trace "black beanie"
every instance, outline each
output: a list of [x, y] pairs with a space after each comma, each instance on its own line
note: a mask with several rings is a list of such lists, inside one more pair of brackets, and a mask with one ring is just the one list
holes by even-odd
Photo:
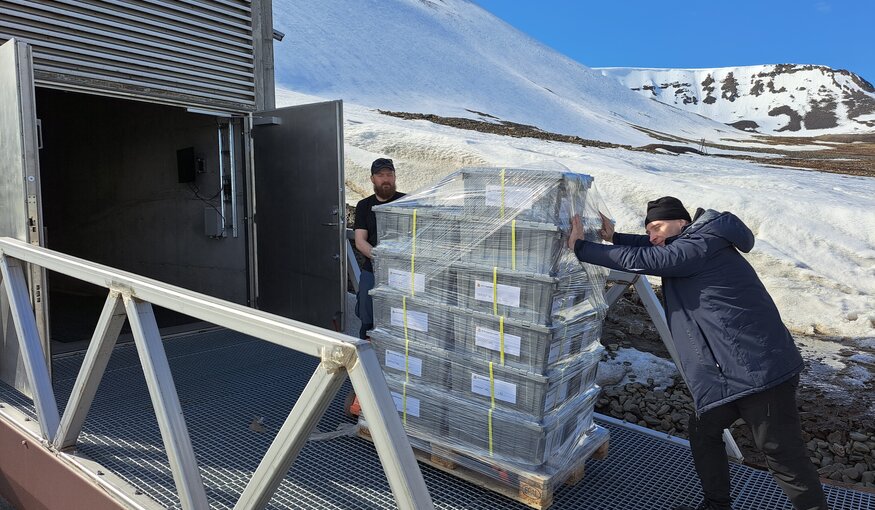
[[682, 219], [692, 223], [691, 217], [685, 208], [680, 200], [674, 197], [667, 196], [648, 202], [647, 212], [644, 224], [646, 225], [653, 221], [662, 220], [675, 220]]

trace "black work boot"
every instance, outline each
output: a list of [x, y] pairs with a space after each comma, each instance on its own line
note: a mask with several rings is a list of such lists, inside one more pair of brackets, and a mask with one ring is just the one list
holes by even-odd
[[704, 501], [695, 507], [687, 505], [681, 505], [677, 506], [672, 510], [731, 510], [731, 507], [722, 508], [711, 505], [707, 502]]

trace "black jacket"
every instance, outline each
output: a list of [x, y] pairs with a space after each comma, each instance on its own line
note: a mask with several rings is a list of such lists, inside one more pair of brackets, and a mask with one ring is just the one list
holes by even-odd
[[748, 227], [732, 213], [708, 210], [676, 236], [667, 240], [664, 247], [651, 246], [648, 236], [616, 233], [613, 239], [614, 245], [605, 245], [583, 241], [576, 242], [575, 253], [581, 261], [619, 270], [662, 277], [667, 318], [698, 414], [717, 406], [775, 386], [798, 374], [803, 367], [802, 358], [773, 301], [753, 269], [738, 251], [749, 252], [754, 244], [754, 236]]

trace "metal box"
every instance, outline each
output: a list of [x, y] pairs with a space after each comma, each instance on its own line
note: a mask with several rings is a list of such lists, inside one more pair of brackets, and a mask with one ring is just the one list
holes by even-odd
[[427, 440], [446, 437], [448, 432], [447, 425], [447, 401], [444, 395], [426, 386], [413, 382], [409, 382], [387, 375], [386, 381], [404, 426], [408, 434]]
[[491, 314], [542, 325], [551, 325], [553, 316], [570, 320], [577, 305], [589, 303], [588, 307], [579, 310], [580, 314], [587, 308], [605, 309], [602, 296], [601, 288], [594, 288], [586, 272], [581, 271], [558, 277], [472, 265], [457, 264], [454, 271], [458, 294], [456, 302], [460, 307]]
[[451, 398], [447, 411], [448, 419], [448, 445], [464, 445], [472, 454], [485, 458], [497, 458], [532, 468], [542, 466], [550, 459], [561, 455], [563, 449], [577, 442], [593, 425], [593, 407], [601, 388], [594, 387], [578, 397], [561, 410], [546, 417], [542, 420], [533, 420], [525, 415], [497, 408], [491, 411], [489, 406]]
[[[461, 261], [484, 266], [541, 274], [556, 274], [560, 268], [560, 261], [574, 256], [564, 245], [563, 234], [557, 226], [550, 224], [525, 222], [514, 220], [506, 222], [481, 222], [463, 219], [459, 224]], [[567, 266], [580, 268], [579, 262]]]
[[587, 193], [592, 183], [592, 177], [587, 175], [556, 171], [508, 168], [465, 168], [460, 170], [463, 182], [465, 213], [470, 215], [501, 220], [513, 219], [558, 225], [567, 224], [572, 213], [583, 213]]
[[479, 312], [453, 308], [455, 346], [456, 352], [469, 352], [493, 362], [498, 362], [533, 373], [545, 374], [550, 366], [559, 363], [567, 363], [598, 345], [602, 328], [602, 315], [594, 308], [570, 321], [554, 320], [552, 326], [545, 326]]
[[381, 286], [370, 291], [373, 301], [373, 316], [375, 328], [383, 330], [390, 334], [402, 339], [406, 338], [418, 344], [428, 344], [438, 348], [448, 348], [452, 347], [455, 330], [455, 326], [452, 314], [449, 307], [417, 297], [408, 296], [391, 288]]
[[448, 358], [448, 351], [436, 349], [429, 345], [396, 337], [383, 330], [377, 329], [371, 331], [370, 338], [376, 354], [385, 374], [442, 389], [446, 387], [450, 372], [450, 362]]
[[453, 268], [445, 261], [434, 258], [412, 255], [408, 253], [396, 251], [384, 245], [378, 245], [372, 250], [375, 279], [375, 287], [389, 287], [410, 296], [446, 304], [455, 304], [456, 298], [456, 286]]
[[479, 401], [487, 405], [492, 405], [493, 400], [496, 407], [527, 414], [537, 421], [549, 413], [558, 409], [595, 385], [598, 364], [602, 355], [603, 349], [600, 345], [581, 356], [578, 362], [549, 371], [547, 375], [534, 374], [511, 367], [473, 357], [455, 355], [450, 358], [452, 374], [450, 380], [452, 388], [461, 398], [471, 401]]
[[[415, 249], [415, 255], [440, 259], [446, 264], [459, 258], [460, 243], [459, 232], [461, 215], [458, 209], [411, 207], [404, 207], [387, 204], [378, 206], [373, 209], [376, 216], [379, 245], [391, 246], [394, 251], [409, 254]], [[414, 243], [414, 231], [416, 235]]]

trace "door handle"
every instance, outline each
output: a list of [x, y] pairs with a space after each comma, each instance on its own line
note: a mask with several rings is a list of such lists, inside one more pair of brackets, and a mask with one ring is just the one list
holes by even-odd
[[339, 223], [337, 222], [329, 222], [327, 223], [322, 223], [323, 226], [335, 227], [339, 226]]

